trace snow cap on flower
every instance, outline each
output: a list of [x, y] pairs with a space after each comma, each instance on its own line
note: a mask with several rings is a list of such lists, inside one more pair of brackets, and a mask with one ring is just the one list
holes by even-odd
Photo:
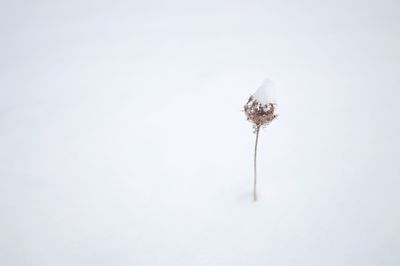
[[253, 95], [254, 98], [260, 103], [264, 105], [269, 103], [276, 104], [276, 101], [274, 92], [273, 87], [273, 83], [270, 79], [266, 78], [262, 84]]

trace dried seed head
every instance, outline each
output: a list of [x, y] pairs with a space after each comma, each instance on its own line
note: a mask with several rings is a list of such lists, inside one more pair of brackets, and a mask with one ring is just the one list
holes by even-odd
[[258, 100], [254, 98], [256, 97], [250, 96], [247, 102], [244, 106], [244, 111], [248, 121], [252, 122], [254, 125], [255, 129], [261, 126], [265, 126], [267, 125], [273, 120], [277, 117], [276, 110], [276, 104], [274, 103], [269, 103], [263, 104], [258, 101]]

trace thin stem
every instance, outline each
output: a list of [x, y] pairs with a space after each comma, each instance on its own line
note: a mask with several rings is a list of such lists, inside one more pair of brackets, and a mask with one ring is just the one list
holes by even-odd
[[257, 169], [256, 165], [257, 159], [257, 151], [258, 139], [260, 126], [257, 126], [256, 129], [256, 139], [255, 143], [254, 158], [254, 178], [253, 195], [253, 200], [256, 201], [257, 199], [256, 184], [257, 186]]

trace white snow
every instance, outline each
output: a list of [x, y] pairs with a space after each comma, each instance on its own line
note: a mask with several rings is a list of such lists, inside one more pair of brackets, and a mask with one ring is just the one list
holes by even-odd
[[275, 96], [273, 88], [273, 82], [269, 79], [266, 78], [262, 84], [253, 95], [256, 100], [264, 105], [270, 103], [274, 103], [275, 105], [276, 101]]
[[[273, 1], [127, 1], [122, 0], [82, 1], [21, 0], [0, 2], [0, 266], [202, 266], [400, 266], [400, 163], [400, 104], [399, 1]], [[252, 202], [252, 173], [255, 135], [241, 110], [248, 97], [266, 74], [274, 80], [279, 98], [279, 118], [260, 132], [258, 147], [258, 202]]]

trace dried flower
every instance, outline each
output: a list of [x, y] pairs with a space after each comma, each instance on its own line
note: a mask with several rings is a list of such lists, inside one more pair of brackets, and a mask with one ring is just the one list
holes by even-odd
[[261, 103], [256, 99], [252, 96], [250, 96], [247, 102], [244, 107], [244, 111], [246, 115], [248, 121], [252, 122], [254, 124], [253, 127], [256, 128], [268, 125], [271, 121], [277, 117], [277, 115], [275, 112], [276, 107], [275, 109], [276, 104], [272, 103], [263, 104]]
[[256, 186], [257, 182], [256, 173], [256, 165], [257, 149], [259, 130], [262, 125], [264, 127], [273, 121], [277, 117], [276, 110], [276, 101], [274, 95], [273, 97], [272, 83], [269, 79], [265, 79], [263, 83], [254, 94], [250, 96], [247, 102], [244, 106], [244, 111], [248, 121], [253, 122], [254, 133], [256, 133], [256, 138], [254, 156], [254, 175], [253, 198], [255, 202], [257, 199]]

